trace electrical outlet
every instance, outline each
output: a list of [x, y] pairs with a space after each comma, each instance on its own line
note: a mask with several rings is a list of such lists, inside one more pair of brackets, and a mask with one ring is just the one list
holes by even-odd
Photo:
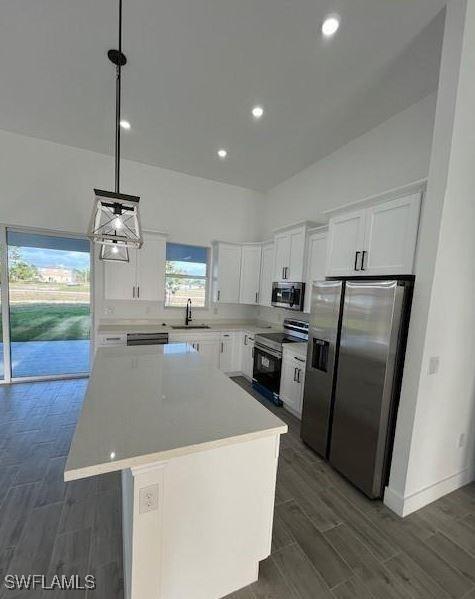
[[429, 363], [429, 367], [428, 371], [429, 375], [432, 375], [437, 373], [439, 369], [440, 358], [438, 356], [434, 356], [430, 358]]
[[158, 508], [159, 486], [157, 484], [142, 488], [141, 488], [139, 492], [139, 513], [141, 514], [146, 513], [152, 511], [156, 511]]

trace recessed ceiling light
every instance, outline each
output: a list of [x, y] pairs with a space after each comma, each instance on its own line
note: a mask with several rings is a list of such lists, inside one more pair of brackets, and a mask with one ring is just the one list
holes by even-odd
[[122, 120], [120, 121], [120, 125], [123, 129], [127, 130], [130, 130], [131, 126], [130, 122], [126, 120]]
[[257, 120], [261, 118], [264, 114], [264, 110], [262, 106], [258, 105], [253, 107], [252, 112], [253, 117]]
[[223, 160], [227, 158], [228, 153], [226, 149], [219, 149], [217, 153], [219, 158]]
[[324, 36], [329, 37], [334, 35], [338, 30], [340, 26], [340, 18], [336, 15], [329, 15], [324, 21], [322, 25], [322, 32]]

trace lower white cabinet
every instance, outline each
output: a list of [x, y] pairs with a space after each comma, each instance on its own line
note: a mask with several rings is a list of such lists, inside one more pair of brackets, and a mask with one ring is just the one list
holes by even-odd
[[304, 384], [306, 360], [300, 355], [295, 354], [291, 351], [284, 348], [281, 376], [280, 397], [283, 402], [285, 407], [292, 413], [300, 418], [302, 409], [302, 405]]
[[220, 339], [219, 368], [225, 373], [239, 373], [241, 370], [241, 332], [230, 332], [228, 333], [222, 333]]
[[241, 337], [242, 341], [242, 356], [241, 371], [248, 379], [252, 379], [253, 373], [254, 349], [254, 334], [244, 332]]
[[169, 342], [171, 343], [176, 342], [187, 343], [200, 353], [201, 356], [211, 365], [218, 367], [219, 365], [219, 357], [220, 339], [218, 333], [194, 334], [190, 331], [185, 333], [171, 333], [169, 336]]

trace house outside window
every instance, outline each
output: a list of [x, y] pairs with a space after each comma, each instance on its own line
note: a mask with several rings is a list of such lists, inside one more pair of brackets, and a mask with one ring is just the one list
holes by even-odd
[[209, 274], [209, 249], [205, 247], [173, 243], [167, 243], [166, 254], [165, 299], [165, 307], [185, 307], [188, 299], [192, 299], [192, 307], [197, 308], [207, 306]]

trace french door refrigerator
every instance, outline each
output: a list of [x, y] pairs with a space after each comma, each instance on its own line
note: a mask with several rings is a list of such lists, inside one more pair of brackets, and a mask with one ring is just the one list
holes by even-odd
[[331, 463], [330, 464], [370, 498], [381, 498], [389, 473], [395, 424], [399, 398], [413, 289], [413, 277], [395, 278], [388, 279], [377, 278], [328, 280], [314, 283], [312, 290], [311, 314], [301, 431], [303, 441]]

